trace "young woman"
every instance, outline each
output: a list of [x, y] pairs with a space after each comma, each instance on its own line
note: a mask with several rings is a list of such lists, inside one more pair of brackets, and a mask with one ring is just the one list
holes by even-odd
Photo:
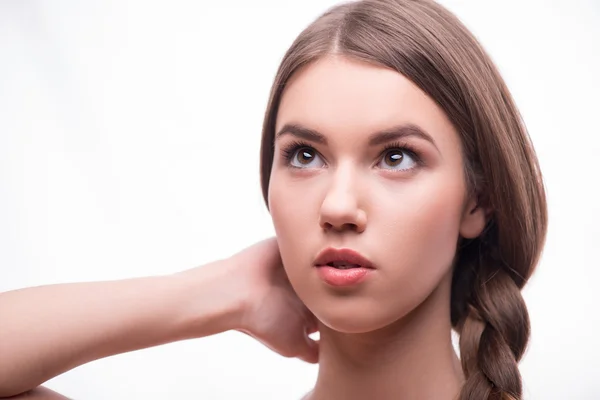
[[[522, 386], [518, 365], [529, 338], [529, 319], [520, 291], [531, 275], [542, 251], [547, 223], [545, 195], [536, 155], [507, 87], [484, 50], [455, 16], [431, 0], [368, 0], [338, 5], [324, 14], [302, 32], [285, 55], [273, 85], [262, 132], [261, 167], [263, 192], [277, 235], [226, 259], [172, 276], [32, 288], [0, 294], [0, 318], [5, 328], [0, 331], [0, 396], [21, 393], [68, 369], [101, 357], [187, 338], [207, 336], [235, 328], [250, 334], [280, 354], [320, 363], [317, 383], [305, 399], [522, 399]], [[450, 338], [453, 328], [460, 336], [460, 358], [454, 351]], [[321, 333], [318, 345], [306, 336], [317, 329]]]

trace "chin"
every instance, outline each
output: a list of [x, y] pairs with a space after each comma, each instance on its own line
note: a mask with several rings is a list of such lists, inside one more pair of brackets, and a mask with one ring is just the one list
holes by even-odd
[[351, 300], [348, 298], [339, 299], [343, 304], [335, 304], [325, 301], [321, 302], [318, 307], [309, 307], [320, 323], [330, 329], [341, 333], [356, 334], [371, 332], [378, 330], [390, 325], [408, 313], [403, 310], [399, 310], [391, 315], [389, 314], [385, 315], [380, 312], [384, 310], [390, 311], [390, 307], [383, 304], [376, 305], [363, 299], [363, 305], [358, 301]]
[[375, 331], [379, 329], [384, 327], [385, 325], [381, 326], [375, 325], [357, 320], [351, 320], [347, 319], [343, 320], [335, 320], [333, 321], [325, 319], [323, 320], [319, 319], [320, 323], [328, 328], [333, 331], [346, 334], [361, 334], [370, 332]]
[[392, 324], [395, 320], [377, 320], [372, 317], [360, 316], [355, 315], [349, 316], [343, 316], [339, 315], [335, 316], [320, 318], [318, 316], [319, 322], [331, 330], [341, 333], [352, 334], [361, 334], [376, 331]]

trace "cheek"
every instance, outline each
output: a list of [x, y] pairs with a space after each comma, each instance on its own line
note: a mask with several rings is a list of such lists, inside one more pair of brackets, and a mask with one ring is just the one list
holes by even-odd
[[[280, 176], [281, 172], [272, 172], [268, 195], [269, 207], [283, 263], [289, 275], [293, 275], [297, 264], [310, 262], [310, 251], [318, 246], [317, 239], [315, 207], [307, 205], [306, 197], [315, 197], [306, 194], [306, 188], [296, 185], [284, 176]], [[289, 279], [293, 281], [293, 276]]]
[[306, 212], [305, 208], [301, 207], [302, 203], [295, 194], [294, 185], [286, 181], [284, 177], [280, 177], [281, 173], [274, 173], [271, 175], [268, 196], [271, 217], [278, 237], [282, 242], [286, 242], [305, 232], [306, 226], [306, 222], [302, 214]]
[[463, 186], [461, 181], [454, 182], [450, 180], [431, 180], [414, 186], [409, 190], [405, 190], [402, 196], [395, 198], [402, 200], [387, 201], [371, 215], [381, 222], [378, 237], [378, 255], [383, 266], [379, 288], [374, 291], [381, 302], [386, 302], [393, 306], [380, 308], [385, 312], [386, 309], [397, 317], [404, 315], [416, 307], [436, 288], [451, 269], [456, 250], [463, 199]]
[[388, 231], [389, 247], [395, 242], [395, 247], [404, 254], [411, 257], [413, 266], [417, 264], [436, 266], [445, 263], [431, 262], [426, 260], [444, 259], [453, 254], [460, 224], [461, 208], [463, 199], [462, 192], [462, 184], [443, 183], [439, 182], [424, 183], [411, 189], [411, 193], [403, 195], [400, 201], [391, 202], [377, 211], [387, 213], [378, 216], [382, 221], [386, 221], [383, 230]]

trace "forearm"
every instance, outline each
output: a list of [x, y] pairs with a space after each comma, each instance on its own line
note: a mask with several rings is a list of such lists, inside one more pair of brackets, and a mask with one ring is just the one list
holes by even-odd
[[71, 400], [64, 396], [45, 387], [38, 387], [15, 397], [5, 398], [1, 398], [8, 400]]
[[226, 264], [213, 263], [194, 271], [193, 283], [185, 273], [169, 276], [131, 279], [119, 281], [54, 285], [24, 289], [0, 294], [0, 396], [14, 395], [30, 389], [63, 372], [90, 361], [112, 355], [188, 338], [206, 336], [234, 328], [241, 303], [223, 285]]

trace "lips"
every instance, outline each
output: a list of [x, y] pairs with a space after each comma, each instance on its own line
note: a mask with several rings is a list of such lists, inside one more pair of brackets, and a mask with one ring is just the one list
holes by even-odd
[[375, 269], [375, 267], [371, 261], [356, 251], [351, 249], [343, 249], [327, 248], [320, 252], [314, 262], [314, 267], [319, 267], [329, 265], [338, 268], [362, 268]]

